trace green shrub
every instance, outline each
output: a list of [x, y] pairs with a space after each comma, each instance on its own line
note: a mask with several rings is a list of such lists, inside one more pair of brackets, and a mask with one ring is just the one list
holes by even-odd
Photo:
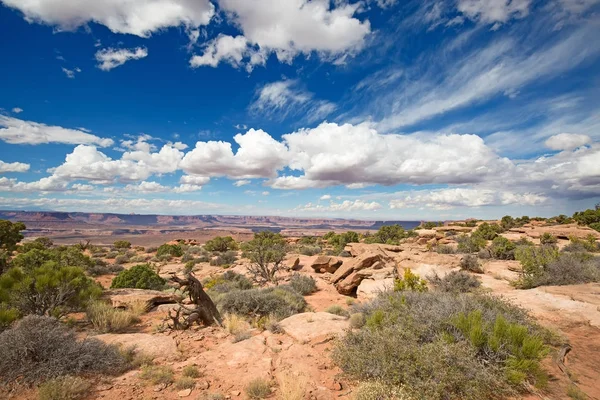
[[174, 373], [172, 367], [168, 366], [156, 365], [147, 365], [141, 368], [140, 378], [148, 381], [155, 385], [162, 384], [169, 384], [173, 383], [174, 379]]
[[261, 289], [239, 290], [227, 292], [217, 300], [217, 304], [222, 312], [236, 314], [253, 317], [264, 317], [272, 315], [278, 319], [282, 319], [304, 311], [307, 305], [304, 297], [288, 286], [280, 285], [281, 286]]
[[365, 243], [378, 243], [398, 245], [402, 239], [407, 238], [408, 234], [405, 230], [401, 225], [396, 224], [394, 225], [382, 226], [375, 234], [369, 237], [365, 238]]
[[252, 265], [248, 267], [248, 271], [253, 275], [253, 279], [260, 282], [277, 282], [276, 274], [280, 269], [287, 252], [287, 246], [285, 238], [278, 233], [274, 233], [269, 231], [257, 232], [251, 241], [243, 244], [242, 248], [244, 252], [244, 256], [250, 259]]
[[289, 284], [294, 290], [303, 295], [308, 295], [317, 291], [316, 281], [311, 277], [302, 275], [294, 272], [290, 279]]
[[556, 244], [558, 240], [555, 236], [550, 233], [546, 232], [544, 232], [540, 237], [540, 242], [542, 245], [549, 244]]
[[50, 262], [59, 267], [79, 267], [86, 271], [95, 265], [95, 262], [89, 257], [84, 254], [81, 250], [74, 246], [67, 247], [63, 246], [50, 249], [33, 249], [25, 253], [18, 254], [12, 261], [11, 265], [27, 272], [40, 267]]
[[38, 400], [76, 400], [84, 398], [89, 391], [91, 384], [80, 377], [65, 376], [52, 379], [40, 385], [38, 391]]
[[494, 223], [492, 224], [485, 222], [478, 226], [478, 227], [473, 233], [473, 234], [482, 238], [486, 240], [492, 240], [498, 236], [498, 234], [503, 232], [503, 228], [499, 225]]
[[182, 375], [185, 377], [196, 378], [200, 377], [202, 375], [200, 371], [197, 366], [193, 365], [189, 365], [184, 367], [182, 371]]
[[517, 246], [512, 242], [506, 238], [501, 236], [497, 236], [499, 237], [494, 238], [490, 247], [490, 252], [493, 258], [497, 259], [506, 260], [514, 260], [515, 257], [514, 252]]
[[19, 318], [19, 314], [18, 310], [14, 308], [10, 308], [10, 307], [6, 305], [0, 304], [0, 332], [10, 327], [11, 324]]
[[336, 315], [344, 317], [349, 317], [349, 312], [343, 308], [339, 305], [332, 305], [326, 309], [325, 312]]
[[[543, 382], [544, 377], [539, 368], [539, 360], [545, 351], [539, 338], [544, 337], [543, 329], [533, 323], [524, 311], [498, 298], [480, 294], [457, 294], [442, 292], [407, 292], [384, 293], [371, 302], [355, 306], [356, 311], [362, 312], [366, 317], [366, 324], [359, 330], [350, 331], [335, 347], [332, 355], [333, 359], [350, 379], [376, 381], [389, 389], [402, 389], [408, 397], [428, 399], [459, 399], [508, 398], [524, 387], [518, 382], [523, 376], [532, 383]], [[461, 315], [481, 315], [479, 328], [462, 331]], [[485, 345], [481, 346], [480, 331], [486, 337]]]
[[454, 254], [456, 253], [456, 249], [455, 248], [451, 246], [445, 245], [440, 244], [440, 245], [435, 246], [434, 251], [440, 254]]
[[600, 223], [600, 209], [590, 209], [583, 211], [574, 213], [573, 218], [578, 224], [588, 226], [592, 224]]
[[478, 235], [473, 234], [469, 236], [463, 234], [456, 239], [458, 243], [457, 252], [462, 253], [475, 253], [482, 249], [486, 244], [486, 240]]
[[304, 236], [299, 239], [298, 244], [303, 245], [313, 245], [317, 244], [319, 238], [314, 236]]
[[194, 378], [184, 376], [176, 380], [174, 385], [176, 389], [180, 390], [187, 389], [193, 389], [195, 386], [195, 382]]
[[297, 250], [299, 254], [309, 256], [313, 256], [321, 253], [322, 249], [320, 246], [306, 245], [305, 245], [298, 247], [298, 250]]
[[430, 282], [434, 285], [436, 289], [444, 292], [465, 293], [471, 292], [479, 288], [481, 284], [479, 280], [463, 270], [459, 271], [453, 271], [441, 278], [436, 274], [429, 278]]
[[591, 228], [599, 232], [600, 232], [600, 222], [595, 222], [597, 223], [592, 223], [588, 226]]
[[234, 263], [237, 259], [237, 252], [235, 251], [227, 251], [224, 253], [220, 254], [215, 258], [210, 260], [210, 265], [215, 266], [221, 266], [230, 265]]
[[115, 264], [109, 264], [100, 259], [94, 259], [95, 265], [87, 269], [87, 273], [92, 276], [108, 275], [112, 274], [116, 274], [124, 270], [123, 266]]
[[250, 399], [263, 399], [269, 396], [271, 392], [270, 384], [266, 379], [257, 378], [248, 383], [245, 389], [246, 393]]
[[235, 250], [238, 250], [238, 245], [234, 239], [230, 236], [222, 237], [218, 236], [206, 242], [204, 249], [211, 252], [223, 252]]
[[127, 249], [131, 248], [131, 242], [124, 240], [118, 240], [113, 243], [113, 247], [117, 249]]
[[77, 267], [59, 267], [53, 262], [47, 262], [42, 266], [25, 272], [19, 268], [12, 268], [0, 276], [0, 303], [9, 308], [18, 310], [21, 315], [33, 314], [60, 317], [72, 312], [82, 310], [89, 301], [100, 296], [102, 289], [100, 285], [86, 276], [83, 270]]
[[475, 273], [480, 273], [478, 274], [484, 273], [484, 271], [476, 256], [471, 255], [467, 255], [462, 258], [460, 262], [460, 266], [461, 270], [463, 270]]
[[112, 332], [121, 332], [137, 321], [137, 317], [129, 311], [113, 308], [111, 305], [104, 302], [97, 301], [88, 305], [86, 313], [87, 318], [92, 324], [95, 330], [103, 333]]
[[394, 281], [394, 291], [407, 291], [407, 290], [420, 292], [427, 291], [427, 285], [426, 281], [422, 279], [417, 275], [413, 273], [409, 268], [404, 268], [404, 276], [399, 278]]
[[111, 288], [128, 288], [149, 289], [160, 290], [164, 288], [166, 282], [147, 264], [140, 264], [119, 273], [113, 280], [111, 284]]
[[563, 253], [555, 260], [548, 263], [540, 274], [531, 283], [532, 287], [547, 285], [567, 285], [583, 283], [596, 282], [600, 281], [600, 258], [590, 257], [584, 254], [570, 253]]
[[220, 275], [207, 279], [203, 281], [204, 288], [212, 292], [221, 293], [226, 293], [235, 290], [245, 290], [252, 289], [253, 285], [251, 281], [243, 275], [232, 271], [227, 271]]
[[519, 246], [515, 251], [515, 259], [520, 262], [522, 268], [519, 279], [514, 286], [524, 289], [535, 287], [544, 274], [544, 271], [548, 265], [559, 257], [559, 252], [555, 247], [549, 246], [534, 247], [532, 246]]
[[76, 332], [69, 329], [54, 318], [37, 316], [27, 316], [10, 328], [0, 334], [0, 348], [2, 352], [0, 359], [0, 381], [6, 384], [17, 381], [28, 383], [37, 383], [61, 376], [68, 375], [91, 374], [118, 374], [127, 369], [128, 365], [116, 346], [107, 345], [97, 339], [89, 338], [82, 340], [77, 340]]
[[183, 256], [183, 250], [181, 246], [180, 245], [166, 244], [162, 244], [157, 250], [156, 256], [159, 257], [167, 255], [174, 257], [179, 257]]
[[130, 260], [128, 256], [124, 254], [118, 255], [115, 259], [114, 263], [118, 265], [124, 264], [129, 262]]

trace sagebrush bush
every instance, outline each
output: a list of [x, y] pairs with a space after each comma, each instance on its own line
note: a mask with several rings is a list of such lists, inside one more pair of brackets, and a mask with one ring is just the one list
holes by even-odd
[[460, 236], [456, 239], [458, 243], [457, 250], [458, 253], [475, 253], [482, 249], [486, 244], [486, 239], [482, 238], [474, 233], [470, 236], [464, 235], [464, 234]]
[[303, 295], [308, 295], [315, 292], [317, 290], [316, 281], [312, 277], [303, 275], [294, 272], [290, 279], [289, 284], [294, 290]]
[[164, 288], [166, 281], [162, 278], [147, 264], [139, 264], [127, 270], [124, 270], [117, 275], [113, 280], [111, 284], [111, 288], [128, 288], [149, 289], [160, 290]]
[[78, 377], [66, 376], [52, 379], [40, 385], [38, 389], [38, 400], [77, 400], [85, 398], [90, 388], [90, 383], [83, 379]]
[[325, 311], [328, 313], [336, 315], [345, 317], [349, 317], [349, 312], [343, 308], [339, 305], [330, 305]]
[[245, 389], [246, 393], [250, 399], [263, 399], [267, 397], [271, 394], [271, 389], [270, 384], [267, 380], [260, 378], [256, 378], [248, 383]]
[[322, 249], [320, 246], [304, 245], [299, 247], [298, 248], [298, 253], [304, 255], [309, 256], [313, 256], [321, 253]]
[[226, 293], [216, 300], [218, 306], [223, 313], [228, 313], [239, 314], [244, 316], [259, 317], [272, 315], [278, 319], [282, 319], [304, 311], [307, 305], [304, 297], [288, 286], [281, 285], [279, 286], [260, 289], [240, 290], [231, 291]]
[[478, 279], [466, 272], [461, 270], [462, 271], [453, 271], [441, 278], [436, 274], [428, 278], [435, 287], [438, 290], [446, 292], [461, 293], [466, 293], [471, 292], [479, 288], [482, 285]]
[[124, 270], [123, 266], [115, 264], [109, 264], [103, 261], [104, 260], [96, 259], [103, 262], [96, 262], [95, 265], [87, 269], [88, 274], [92, 276], [98, 276], [103, 275], [116, 274]]
[[0, 359], [0, 382], [7, 384], [16, 380], [28, 383], [35, 383], [66, 375], [93, 374], [119, 374], [128, 368], [128, 363], [116, 346], [107, 345], [97, 339], [89, 338], [82, 340], [77, 340], [75, 332], [69, 329], [54, 318], [37, 316], [27, 316], [11, 328], [0, 334], [0, 348], [2, 352]]
[[[355, 311], [364, 313], [367, 322], [361, 329], [350, 332], [336, 345], [332, 358], [350, 378], [361, 380], [375, 380], [390, 388], [404, 388], [407, 395], [427, 399], [459, 399], [506, 398], [522, 387], [519, 382], [520, 377], [534, 383], [543, 382], [543, 375], [538, 368], [543, 349], [538, 346], [538, 339], [547, 337], [545, 331], [531, 321], [524, 311], [498, 298], [482, 294], [457, 294], [442, 292], [406, 292], [384, 293], [372, 301], [354, 306]], [[478, 315], [481, 325], [475, 331], [484, 333], [489, 346], [484, 348], [478, 347], [477, 333], [465, 335], [458, 320], [461, 315]], [[519, 334], [505, 336], [493, 334], [496, 326], [499, 332], [513, 331]], [[496, 339], [499, 346], [492, 345]]]
[[550, 233], [546, 232], [544, 232], [540, 237], [540, 243], [544, 245], [545, 244], [556, 244], [558, 240], [555, 236]]
[[600, 281], [600, 258], [588, 256], [587, 254], [575, 253], [562, 253], [555, 260], [551, 261], [544, 266], [541, 271], [530, 277], [527, 282], [529, 287], [534, 287], [546, 285], [567, 285]]
[[402, 387], [393, 387], [380, 381], [370, 381], [366, 382], [362, 382], [357, 388], [353, 400], [410, 400], [412, 399], [405, 391]]
[[166, 255], [174, 257], [181, 257], [184, 253], [182, 248], [180, 245], [170, 244], [164, 244], [159, 247], [158, 248], [156, 254], [157, 257], [166, 256]]
[[221, 266], [230, 265], [234, 263], [237, 259], [237, 252], [235, 251], [227, 251], [223, 253], [210, 260], [210, 265], [213, 266]]
[[129, 256], [128, 256], [125, 254], [121, 254], [116, 257], [114, 263], [118, 265], [124, 264], [129, 262], [130, 260]]
[[362, 328], [365, 324], [365, 318], [364, 314], [359, 312], [360, 313], [354, 313], [350, 315], [349, 322], [351, 328], [356, 329]]
[[440, 254], [454, 254], [456, 253], [456, 249], [454, 247], [446, 245], [440, 244], [434, 247], [434, 251]]
[[462, 258], [460, 262], [460, 266], [461, 270], [463, 270], [479, 274], [484, 273], [484, 271], [476, 256], [471, 255], [467, 255]]
[[204, 288], [214, 293], [226, 293], [235, 290], [245, 290], [252, 289], [253, 285], [251, 281], [244, 275], [231, 271], [227, 271], [224, 273], [204, 280], [203, 283]]
[[132, 312], [114, 308], [108, 303], [97, 301], [88, 305], [86, 313], [87, 318], [96, 330], [103, 333], [112, 332], [121, 332], [139, 320], [137, 318]]
[[502, 236], [498, 236], [493, 239], [492, 243], [489, 249], [491, 254], [493, 258], [497, 259], [506, 260], [513, 260], [515, 257], [514, 252], [517, 246], [513, 242], [506, 238]]

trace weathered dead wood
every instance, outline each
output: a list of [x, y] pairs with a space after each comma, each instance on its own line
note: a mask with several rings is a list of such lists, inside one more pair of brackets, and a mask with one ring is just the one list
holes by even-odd
[[222, 320], [220, 314], [211, 298], [204, 292], [202, 284], [192, 273], [187, 274], [183, 279], [172, 273], [171, 280], [179, 285], [179, 288], [183, 293], [187, 293], [193, 307], [187, 307], [179, 302], [180, 307], [176, 310], [174, 315], [169, 311], [168, 315], [172, 322], [169, 326], [171, 329], [180, 330], [187, 329], [192, 325], [197, 322], [207, 326], [215, 324], [221, 325]]

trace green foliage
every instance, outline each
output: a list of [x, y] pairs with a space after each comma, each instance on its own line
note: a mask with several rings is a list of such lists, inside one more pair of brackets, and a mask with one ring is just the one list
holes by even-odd
[[120, 309], [115, 309], [111, 305], [104, 302], [97, 301], [89, 304], [86, 311], [86, 317], [92, 324], [95, 330], [102, 333], [113, 332], [121, 332], [138, 320], [135, 315], [129, 311]]
[[17, 255], [12, 261], [11, 265], [26, 271], [30, 271], [36, 268], [42, 267], [46, 263], [50, 262], [59, 267], [78, 267], [87, 270], [95, 266], [95, 262], [89, 257], [84, 254], [80, 249], [75, 246], [63, 246], [49, 249], [39, 249], [35, 248], [27, 252]]
[[226, 251], [226, 252], [219, 254], [217, 257], [213, 258], [209, 261], [210, 265], [215, 266], [228, 266], [234, 263], [237, 259], [237, 252], [235, 251]]
[[600, 282], [600, 258], [595, 258], [583, 253], [562, 253], [557, 259], [549, 263], [544, 267], [542, 272], [531, 281], [531, 287], [547, 285], [565, 285], [594, 282]]
[[281, 285], [277, 287], [271, 287], [262, 289], [238, 290], [231, 291], [216, 299], [217, 304], [222, 313], [228, 313], [241, 315], [251, 317], [264, 317], [272, 315], [278, 319], [282, 319], [304, 311], [307, 305], [304, 297], [288, 286]]
[[185, 377], [196, 378], [200, 377], [202, 375], [200, 371], [197, 366], [193, 365], [188, 365], [184, 367], [182, 371], [182, 375]]
[[246, 393], [250, 399], [263, 399], [267, 397], [271, 394], [271, 390], [269, 382], [264, 379], [260, 378], [256, 378], [248, 383], [245, 389]]
[[517, 246], [513, 242], [506, 238], [502, 236], [498, 236], [493, 239], [492, 243], [489, 249], [492, 257], [496, 259], [507, 260], [513, 260], [515, 257], [514, 253]]
[[479, 280], [466, 272], [461, 270], [462, 271], [452, 271], [442, 278], [441, 278], [436, 274], [428, 278], [433, 285], [435, 286], [436, 290], [447, 292], [460, 293], [466, 293], [471, 292], [479, 288], [481, 284]]
[[360, 240], [359, 234], [353, 231], [349, 231], [341, 234], [337, 234], [330, 232], [323, 237], [327, 242], [328, 244], [334, 246], [334, 254], [339, 254], [344, 248], [348, 243], [358, 243]]
[[464, 234], [460, 236], [456, 239], [458, 243], [457, 250], [460, 253], [475, 253], [482, 249], [482, 248], [486, 246], [486, 240], [480, 236], [473, 233], [470, 237]]
[[548, 232], [544, 232], [540, 237], [540, 243], [543, 245], [552, 244], [556, 244], [558, 240], [555, 236]]
[[157, 250], [156, 256], [158, 257], [165, 256], [179, 257], [183, 256], [183, 250], [181, 246], [176, 244], [162, 244]]
[[580, 239], [571, 235], [570, 239], [570, 243], [562, 249], [563, 251], [572, 252], [600, 252], [600, 245], [597, 241], [595, 235], [589, 235], [584, 239]]
[[37, 383], [61, 376], [85, 374], [119, 374], [128, 368], [126, 359], [122, 356], [117, 347], [105, 344], [97, 339], [89, 338], [78, 341], [76, 333], [54, 318], [37, 316], [27, 316], [12, 327], [0, 334], [0, 348], [2, 352], [0, 359], [0, 382], [7, 384], [18, 380], [25, 383]]
[[0, 304], [10, 309], [18, 310], [20, 315], [26, 315], [30, 314], [60, 317], [68, 313], [83, 309], [89, 301], [100, 296], [102, 290], [100, 285], [86, 276], [82, 268], [60, 266], [53, 262], [46, 262], [43, 266], [24, 271], [19, 268], [12, 268], [0, 276]]
[[408, 237], [408, 234], [401, 225], [396, 224], [394, 225], [382, 226], [375, 234], [369, 237], [365, 238], [365, 243], [378, 243], [398, 245], [401, 239]]
[[520, 246], [515, 251], [515, 259], [521, 263], [522, 269], [519, 280], [514, 284], [518, 287], [524, 289], [535, 287], [537, 283], [542, 277], [544, 275], [544, 271], [550, 263], [559, 258], [559, 252], [555, 247], [549, 246], [534, 247], [532, 246]]
[[0, 250], [5, 251], [9, 253], [17, 249], [17, 245], [23, 238], [21, 231], [25, 230], [26, 228], [24, 224], [20, 222], [13, 223], [7, 220], [0, 220]]
[[299, 246], [297, 250], [299, 254], [305, 255], [308, 256], [313, 256], [321, 253], [323, 249], [319, 246], [309, 245], [301, 245], [303, 246]]
[[226, 293], [235, 290], [245, 290], [252, 289], [253, 286], [251, 281], [243, 275], [232, 271], [228, 271], [220, 275], [206, 279], [203, 283], [204, 289], [217, 293]]
[[501, 226], [495, 223], [491, 224], [484, 222], [473, 232], [473, 234], [482, 238], [486, 240], [492, 240], [498, 236], [498, 234], [503, 232], [505, 230]]
[[118, 240], [113, 243], [113, 247], [117, 249], [127, 249], [131, 248], [131, 244], [129, 241], [123, 240]]
[[229, 251], [238, 250], [238, 245], [236, 241], [230, 236], [220, 237], [222, 236], [218, 236], [206, 242], [204, 249], [211, 252], [224, 252]]
[[422, 222], [419, 227], [419, 228], [426, 229], [431, 229], [435, 227], [442, 226], [444, 225], [444, 223], [440, 221], [440, 222], [429, 221], [427, 222]]
[[453, 318], [453, 324], [467, 341], [482, 354], [493, 354], [502, 363], [508, 382], [514, 385], [522, 384], [526, 380], [544, 384], [547, 379], [539, 363], [548, 352], [541, 338], [534, 334], [530, 334], [527, 326], [516, 323], [510, 323], [502, 315], [498, 315], [493, 323], [484, 322], [481, 310], [475, 310], [468, 314], [462, 313]]
[[310, 236], [303, 236], [299, 239], [298, 244], [303, 245], [316, 245], [318, 241], [318, 237]]
[[589, 209], [579, 212], [575, 212], [573, 215], [573, 219], [580, 225], [584, 225], [588, 226], [592, 224], [600, 223], [600, 209]]
[[403, 277], [399, 278], [394, 281], [394, 291], [412, 291], [423, 292], [428, 290], [426, 281], [422, 279], [417, 275], [412, 272], [409, 268], [405, 268]]
[[0, 304], [0, 332], [10, 327], [11, 324], [19, 318], [19, 313], [17, 309], [11, 308], [5, 304]]
[[461, 259], [460, 264], [460, 266], [461, 270], [468, 271], [475, 273], [484, 273], [484, 271], [476, 256], [471, 255], [469, 254], [470, 255], [466, 255]]
[[90, 383], [80, 377], [65, 376], [52, 379], [40, 385], [38, 391], [38, 400], [76, 400], [85, 398], [90, 388]]
[[147, 365], [143, 366], [140, 374], [140, 378], [148, 381], [155, 385], [162, 384], [169, 384], [173, 383], [174, 379], [174, 373], [172, 367], [168, 366], [158, 365]]
[[344, 317], [349, 317], [350, 313], [339, 305], [332, 305], [326, 309], [325, 312], [336, 315]]
[[[527, 381], [534, 382], [543, 381], [543, 374], [538, 374], [539, 360], [545, 351], [540, 341], [542, 329], [532, 323], [523, 311], [498, 298], [479, 294], [455, 294], [435, 291], [429, 292], [384, 293], [371, 302], [354, 307], [366, 316], [366, 324], [360, 329], [351, 331], [336, 345], [332, 355], [333, 359], [350, 379], [376, 381], [389, 390], [400, 389], [410, 398], [441, 400], [446, 399], [501, 399], [513, 397], [523, 386], [517, 383], [522, 376], [512, 372], [523, 372]], [[451, 323], [458, 320], [461, 315], [480, 315], [480, 328], [476, 327], [466, 335]], [[480, 340], [484, 333], [485, 341]]]
[[592, 223], [588, 226], [591, 228], [599, 232], [600, 232], [600, 222], [595, 222], [597, 223]]
[[290, 277], [289, 285], [297, 292], [303, 295], [308, 295], [316, 291], [317, 291], [316, 281], [312, 277], [303, 275], [295, 273]]
[[111, 284], [111, 288], [126, 288], [149, 289], [160, 290], [164, 288], [166, 282], [147, 264], [139, 264], [127, 270], [121, 271], [113, 280]]
[[247, 269], [253, 276], [256, 281], [276, 282], [276, 274], [279, 270], [284, 259], [287, 253], [287, 248], [285, 239], [282, 235], [268, 231], [264, 231], [255, 234], [252, 240], [243, 244], [242, 248], [244, 252], [244, 256], [250, 259], [253, 264]]
[[53, 241], [46, 237], [39, 237], [32, 241], [21, 244], [17, 250], [22, 253], [25, 253], [29, 251], [34, 249], [43, 250], [51, 248], [53, 245]]
[[359, 386], [357, 387], [356, 392], [353, 398], [355, 400], [408, 400], [412, 398], [401, 388], [393, 387], [379, 381], [370, 381], [366, 382], [361, 382]]

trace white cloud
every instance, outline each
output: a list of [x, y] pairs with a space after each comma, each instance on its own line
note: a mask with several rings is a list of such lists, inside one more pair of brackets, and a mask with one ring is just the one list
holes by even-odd
[[18, 114], [24, 111], [22, 108], [16, 107], [12, 109], [12, 111], [13, 113]]
[[242, 180], [238, 180], [233, 183], [234, 186], [239, 187], [250, 184], [251, 182], [250, 180], [244, 179]]
[[166, 28], [175, 27], [183, 25], [190, 28], [208, 24], [214, 14], [214, 6], [207, 0], [95, 0], [91, 1], [71, 0], [0, 0], [4, 5], [20, 10], [28, 22], [42, 23], [57, 27], [62, 30], [73, 30], [90, 22], [94, 22], [105, 26], [115, 33], [133, 34], [142, 37], [148, 37], [152, 34]]
[[208, 177], [183, 175], [180, 179], [180, 183], [183, 184], [187, 184], [191, 185], [200, 186], [207, 184], [210, 180], [210, 178]]
[[592, 140], [588, 135], [578, 134], [561, 133], [548, 138], [545, 142], [545, 146], [553, 150], [572, 150], [579, 147], [587, 144], [591, 142]]
[[71, 186], [70, 190], [76, 192], [90, 192], [94, 190], [95, 190], [95, 186], [86, 184], [82, 184], [76, 183]]
[[39, 181], [29, 182], [20, 182], [15, 179], [9, 179], [4, 177], [0, 177], [0, 192], [60, 192], [67, 191], [68, 182], [62, 180], [54, 176], [41, 178]]
[[245, 64], [248, 71], [257, 65], [264, 65], [269, 54], [273, 52], [281, 62], [291, 62], [295, 56], [301, 53], [307, 55], [316, 52], [326, 59], [355, 53], [363, 47], [366, 36], [370, 33], [370, 21], [361, 21], [354, 17], [361, 4], [336, 3], [335, 7], [328, 1], [286, 0], [257, 0], [250, 2], [243, 0], [219, 0], [220, 7], [226, 11], [228, 19], [240, 28], [243, 34], [235, 37], [222, 34], [207, 44], [202, 55], [195, 55], [190, 61], [191, 67], [208, 66], [216, 67], [221, 61], [231, 63], [235, 68]]
[[264, 196], [266, 196], [270, 195], [270, 192], [266, 191], [262, 191], [264, 192], [260, 193]]
[[0, 160], [0, 173], [13, 172], [25, 172], [29, 170], [30, 168], [30, 164], [18, 162], [8, 163], [4, 162]]
[[81, 69], [77, 68], [77, 67], [72, 70], [62, 67], [61, 69], [69, 79], [73, 79], [75, 78], [75, 74], [81, 72]]
[[271, 181], [272, 187], [282, 189], [299, 189], [313, 187], [326, 187], [336, 185], [377, 184], [382, 185], [444, 183], [468, 183], [481, 181], [492, 175], [511, 168], [510, 160], [500, 158], [486, 146], [481, 138], [475, 135], [434, 135], [421, 137], [413, 135], [382, 135], [365, 123], [359, 125], [327, 123], [323, 123], [314, 129], [304, 129], [282, 136], [289, 148], [288, 165], [290, 169], [304, 172], [302, 176], [281, 176]]
[[349, 200], [346, 200], [340, 203], [332, 201], [327, 205], [309, 203], [305, 205], [295, 208], [294, 211], [309, 212], [330, 212], [334, 213], [341, 212], [370, 211], [376, 211], [381, 209], [383, 207], [377, 202], [368, 202], [358, 199], [353, 201]]
[[125, 186], [124, 190], [130, 192], [142, 193], [146, 194], [155, 193], [186, 193], [191, 192], [198, 191], [202, 189], [202, 185], [190, 184], [184, 183], [179, 186], [173, 187], [165, 186], [153, 181], [143, 181], [138, 184], [130, 184]]
[[457, 9], [470, 19], [481, 22], [485, 24], [502, 24], [507, 22], [513, 18], [517, 19], [526, 17], [529, 13], [529, 8], [531, 4], [531, 0], [458, 0]]
[[93, 144], [105, 147], [109, 146], [113, 144], [113, 140], [96, 136], [77, 129], [70, 129], [57, 126], [51, 126], [40, 123], [22, 120], [0, 115], [0, 139], [10, 144], [29, 144], [33, 145], [51, 143], [78, 144]]
[[98, 68], [104, 71], [108, 71], [122, 65], [131, 60], [138, 60], [147, 57], [148, 53], [146, 48], [138, 47], [134, 49], [120, 49], [108, 48], [100, 50], [95, 54], [95, 57], [98, 62]]
[[197, 142], [195, 148], [186, 154], [181, 163], [181, 167], [187, 174], [206, 176], [227, 176], [233, 179], [272, 178], [276, 176], [278, 171], [287, 163], [287, 149], [285, 145], [275, 140], [268, 134], [261, 130], [250, 129], [244, 134], [236, 134], [233, 139], [240, 147], [234, 155], [231, 143], [219, 141]]
[[313, 94], [301, 88], [297, 80], [284, 80], [267, 84], [258, 90], [257, 95], [250, 107], [252, 112], [272, 117], [281, 117], [282, 119], [290, 115], [305, 115], [307, 120], [311, 121], [321, 120], [337, 109], [336, 105], [330, 102], [323, 100], [315, 100]]
[[322, 195], [320, 198], [320, 200], [329, 200], [331, 199], [331, 195], [327, 194], [326, 195]]
[[534, 193], [516, 193], [508, 191], [488, 189], [468, 188], [449, 188], [445, 189], [438, 189], [429, 191], [425, 190], [398, 192], [393, 194], [394, 199], [390, 200], [390, 208], [394, 209], [415, 208], [430, 208], [440, 210], [458, 207], [475, 207], [509, 205], [527, 205], [529, 206], [543, 204], [547, 199], [545, 196]]

